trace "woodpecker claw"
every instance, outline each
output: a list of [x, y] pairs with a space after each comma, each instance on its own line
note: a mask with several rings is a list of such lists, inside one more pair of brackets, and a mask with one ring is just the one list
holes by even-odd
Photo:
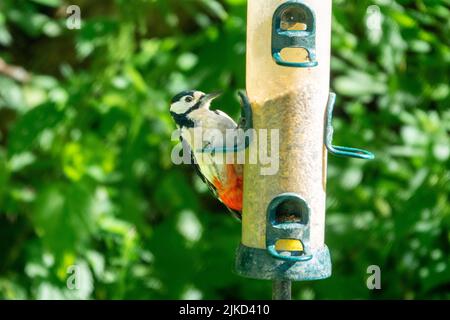
[[241, 118], [239, 122], [239, 128], [246, 130], [252, 129], [253, 125], [253, 115], [251, 105], [245, 92], [244, 90], [238, 92], [239, 96], [241, 100], [242, 111], [241, 112]]
[[210, 153], [212, 151], [211, 147], [211, 143], [209, 142], [206, 144], [205, 144], [201, 150], [202, 153]]

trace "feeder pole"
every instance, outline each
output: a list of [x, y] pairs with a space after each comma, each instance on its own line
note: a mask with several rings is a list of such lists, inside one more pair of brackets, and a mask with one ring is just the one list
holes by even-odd
[[272, 290], [272, 299], [275, 300], [291, 300], [291, 285], [292, 285], [291, 281], [287, 280], [285, 281], [281, 280], [275, 280], [273, 281]]
[[[273, 299], [291, 299], [291, 281], [318, 280], [331, 276], [331, 262], [328, 249], [324, 242], [327, 157], [327, 151], [324, 141], [326, 110], [330, 87], [331, 16], [332, 0], [248, 0], [247, 37], [247, 69], [246, 88], [253, 112], [253, 125], [255, 136], [248, 149], [247, 154], [271, 153], [273, 141], [270, 131], [275, 129], [279, 134], [279, 148], [275, 151], [280, 165], [275, 174], [264, 174], [262, 169], [267, 168], [267, 164], [246, 162], [244, 169], [244, 197], [242, 231], [242, 241], [237, 253], [236, 271], [244, 277], [273, 280]], [[297, 217], [298, 221], [278, 221], [279, 213]], [[268, 141], [266, 150], [261, 149], [260, 140]], [[290, 23], [294, 19], [302, 20], [298, 24]], [[266, 134], [259, 130], [266, 129]]]

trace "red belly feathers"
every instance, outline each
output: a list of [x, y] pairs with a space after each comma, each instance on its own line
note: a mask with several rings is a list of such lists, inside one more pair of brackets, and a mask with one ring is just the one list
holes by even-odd
[[213, 183], [218, 193], [220, 200], [228, 207], [236, 211], [242, 211], [243, 197], [243, 177], [237, 174], [233, 165], [229, 164], [227, 167], [227, 179], [225, 184], [224, 184], [216, 178], [214, 179]]

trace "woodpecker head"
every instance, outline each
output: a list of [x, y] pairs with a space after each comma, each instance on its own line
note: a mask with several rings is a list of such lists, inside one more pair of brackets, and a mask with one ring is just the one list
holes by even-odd
[[206, 94], [200, 91], [184, 91], [178, 94], [172, 99], [170, 109], [170, 113], [174, 118], [177, 124], [181, 124], [179, 122], [184, 120], [189, 119], [189, 114], [194, 111], [202, 108], [209, 109], [211, 102], [221, 94], [218, 93]]

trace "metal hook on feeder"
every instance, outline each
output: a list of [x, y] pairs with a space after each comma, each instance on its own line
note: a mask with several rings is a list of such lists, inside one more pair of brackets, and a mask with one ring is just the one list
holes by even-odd
[[337, 156], [348, 157], [367, 160], [372, 160], [376, 157], [373, 153], [366, 150], [355, 148], [339, 146], [334, 146], [332, 143], [333, 139], [334, 129], [332, 123], [333, 115], [333, 111], [336, 99], [336, 93], [330, 93], [326, 111], [325, 142], [326, 147], [330, 153]]

